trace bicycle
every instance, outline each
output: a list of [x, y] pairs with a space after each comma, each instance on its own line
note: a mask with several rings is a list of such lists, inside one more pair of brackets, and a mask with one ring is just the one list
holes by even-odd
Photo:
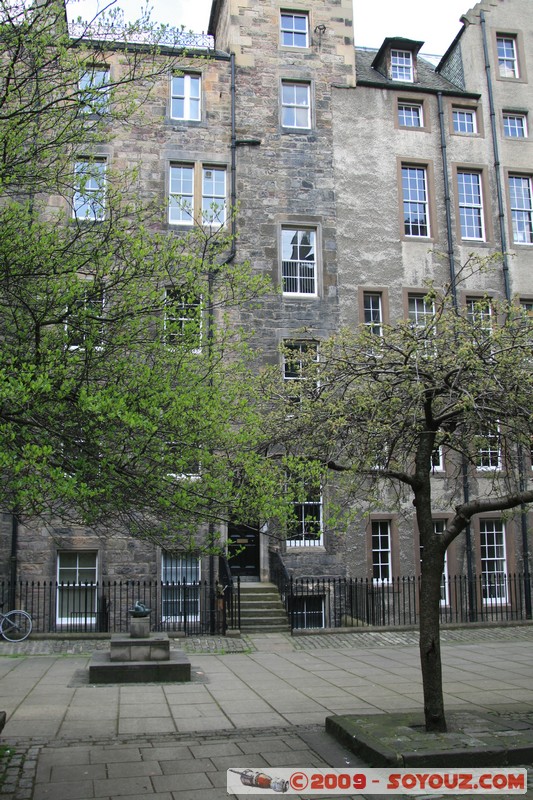
[[0, 634], [6, 641], [13, 642], [17, 642], [25, 640], [30, 634], [32, 630], [32, 621], [31, 617], [27, 612], [20, 610], [13, 610], [5, 614], [0, 611]]

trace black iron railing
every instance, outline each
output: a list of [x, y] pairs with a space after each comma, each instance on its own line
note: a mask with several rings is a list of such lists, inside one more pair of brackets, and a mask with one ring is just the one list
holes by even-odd
[[219, 556], [219, 573], [218, 596], [222, 596], [224, 600], [223, 608], [224, 618], [224, 632], [228, 628], [240, 630], [240, 586], [239, 581], [234, 582], [229, 566], [229, 564], [225, 556]]
[[[39, 633], [120, 633], [129, 631], [130, 616], [129, 611], [138, 600], [150, 608], [151, 630], [161, 632], [180, 632], [186, 635], [195, 635], [213, 633], [225, 634], [228, 621], [225, 593], [217, 591], [217, 601], [214, 605], [211, 601], [212, 594], [208, 582], [171, 582], [126, 580], [76, 584], [51, 581], [18, 581], [15, 588], [15, 606], [28, 612], [32, 616], [34, 632]], [[10, 585], [8, 581], [0, 583], [0, 600], [6, 612], [12, 596]]]
[[[386, 581], [374, 581], [369, 579], [317, 578], [291, 578], [284, 597], [292, 629], [401, 626], [418, 625], [420, 612], [419, 599], [420, 577], [399, 577]], [[440, 613], [441, 623], [484, 623], [532, 620], [531, 603], [533, 586], [530, 575], [497, 573], [499, 574], [477, 576], [470, 580], [465, 576], [454, 576], [441, 583], [441, 602]]]
[[[212, 603], [212, 592], [208, 582], [104, 581], [83, 584], [61, 583], [53, 581], [20, 581], [15, 584], [15, 606], [31, 613], [35, 633], [123, 633], [129, 630], [130, 610], [138, 599], [151, 609], [150, 619], [152, 631], [194, 635], [225, 634], [228, 629], [240, 629], [240, 582], [233, 580], [226, 560], [221, 558], [219, 564], [219, 581], [216, 585], [216, 602]], [[294, 578], [289, 575], [280, 557], [272, 553], [269, 576], [277, 586], [289, 616], [291, 630], [326, 628], [402, 627], [418, 625], [420, 613], [419, 600], [420, 579], [416, 577], [398, 577], [386, 582], [367, 579], [319, 578]], [[529, 575], [499, 573], [492, 576], [479, 576], [469, 581], [466, 576], [453, 576], [441, 584], [441, 620], [442, 624], [461, 623], [498, 623], [531, 620], [532, 581]], [[9, 610], [12, 588], [8, 581], [0, 582], [0, 600], [4, 611]]]

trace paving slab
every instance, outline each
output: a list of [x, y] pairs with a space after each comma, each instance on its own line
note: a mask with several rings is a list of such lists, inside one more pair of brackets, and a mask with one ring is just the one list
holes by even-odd
[[[190, 800], [221, 800], [226, 797], [226, 766], [274, 767], [284, 766], [369, 766], [369, 757], [355, 753], [324, 730], [329, 717], [364, 718], [365, 733], [373, 730], [372, 725], [389, 724], [390, 745], [382, 729], [373, 735], [381, 744], [408, 761], [422, 752], [416, 736], [424, 741], [424, 755], [435, 767], [440, 757], [447, 766], [456, 745], [431, 742], [416, 725], [421, 718], [422, 697], [416, 632], [361, 631], [357, 633], [325, 634], [304, 637], [275, 634], [243, 637], [238, 646], [232, 639], [225, 651], [217, 639], [179, 640], [179, 648], [191, 653], [191, 680], [190, 684], [91, 685], [86, 670], [94, 647], [107, 647], [110, 642], [54, 642], [26, 640], [15, 654], [0, 648], [0, 702], [9, 714], [1, 739], [10, 751], [0, 763], [0, 800], [123, 800]], [[461, 730], [471, 741], [470, 753], [479, 761], [481, 750], [492, 755], [498, 734], [517, 766], [532, 764], [528, 748], [529, 714], [533, 715], [533, 626], [442, 631], [445, 705], [450, 719], [467, 719], [468, 727]], [[401, 725], [410, 729], [401, 748], [396, 744]], [[45, 719], [40, 717], [47, 705], [54, 711]], [[533, 785], [526, 797], [533, 799]], [[73, 771], [79, 780], [70, 780]]]

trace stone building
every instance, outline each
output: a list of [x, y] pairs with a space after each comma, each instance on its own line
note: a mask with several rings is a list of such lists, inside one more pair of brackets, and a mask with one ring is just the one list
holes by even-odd
[[[429, 280], [444, 286], [471, 254], [506, 253], [502, 270], [467, 288], [460, 302], [468, 304], [485, 293], [518, 298], [529, 311], [533, 306], [531, 267], [533, 240], [533, 151], [528, 116], [533, 97], [527, 74], [533, 75], [533, 31], [528, 0], [482, 0], [464, 15], [459, 33], [437, 65], [422, 56], [423, 42], [397, 36], [387, 37], [378, 51], [354, 47], [352, 0], [213, 0], [209, 28], [214, 44], [207, 60], [188, 52], [182, 75], [160, 81], [142, 122], [102, 146], [101, 157], [117, 166], [137, 163], [148, 192], [171, 199], [167, 229], [190, 225], [190, 217], [172, 206], [172, 199], [187, 196], [195, 210], [212, 197], [238, 207], [236, 256], [272, 279], [274, 290], [259, 306], [243, 313], [243, 322], [254, 330], [265, 358], [290, 379], [290, 369], [279, 352], [283, 344], [309, 351], [340, 326], [381, 323], [424, 314], [425, 283]], [[269, 551], [279, 550], [285, 566], [294, 576], [369, 578], [417, 574], [420, 553], [412, 510], [382, 511], [351, 525], [345, 535], [305, 525], [307, 519], [322, 520], [324, 498], [318, 493], [299, 508], [300, 531], [281, 544], [264, 531], [230, 525], [223, 534], [240, 552], [230, 563], [234, 575], [269, 581]], [[171, 575], [189, 580], [205, 575], [206, 564], [187, 562], [125, 537], [100, 540], [87, 531], [55, 528], [45, 547], [31, 529], [18, 531], [17, 576], [22, 579], [91, 575], [96, 579], [138, 578], [160, 580]], [[491, 515], [475, 521], [468, 536], [454, 542], [447, 556], [447, 572], [524, 572], [533, 541], [526, 515]], [[435, 466], [436, 495], [442, 494], [442, 522], [451, 493], [445, 454]], [[487, 469], [498, 468], [498, 454], [490, 452], [472, 481], [484, 481]], [[9, 552], [11, 521], [6, 515], [0, 532], [4, 554]]]

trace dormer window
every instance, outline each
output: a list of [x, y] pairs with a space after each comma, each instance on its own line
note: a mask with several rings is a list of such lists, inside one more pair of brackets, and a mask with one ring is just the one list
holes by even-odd
[[391, 79], [393, 80], [405, 82], [414, 82], [413, 57], [413, 53], [409, 50], [391, 49]]
[[407, 84], [417, 82], [417, 56], [424, 42], [398, 37], [388, 37], [384, 41], [372, 62], [372, 67], [386, 79]]

